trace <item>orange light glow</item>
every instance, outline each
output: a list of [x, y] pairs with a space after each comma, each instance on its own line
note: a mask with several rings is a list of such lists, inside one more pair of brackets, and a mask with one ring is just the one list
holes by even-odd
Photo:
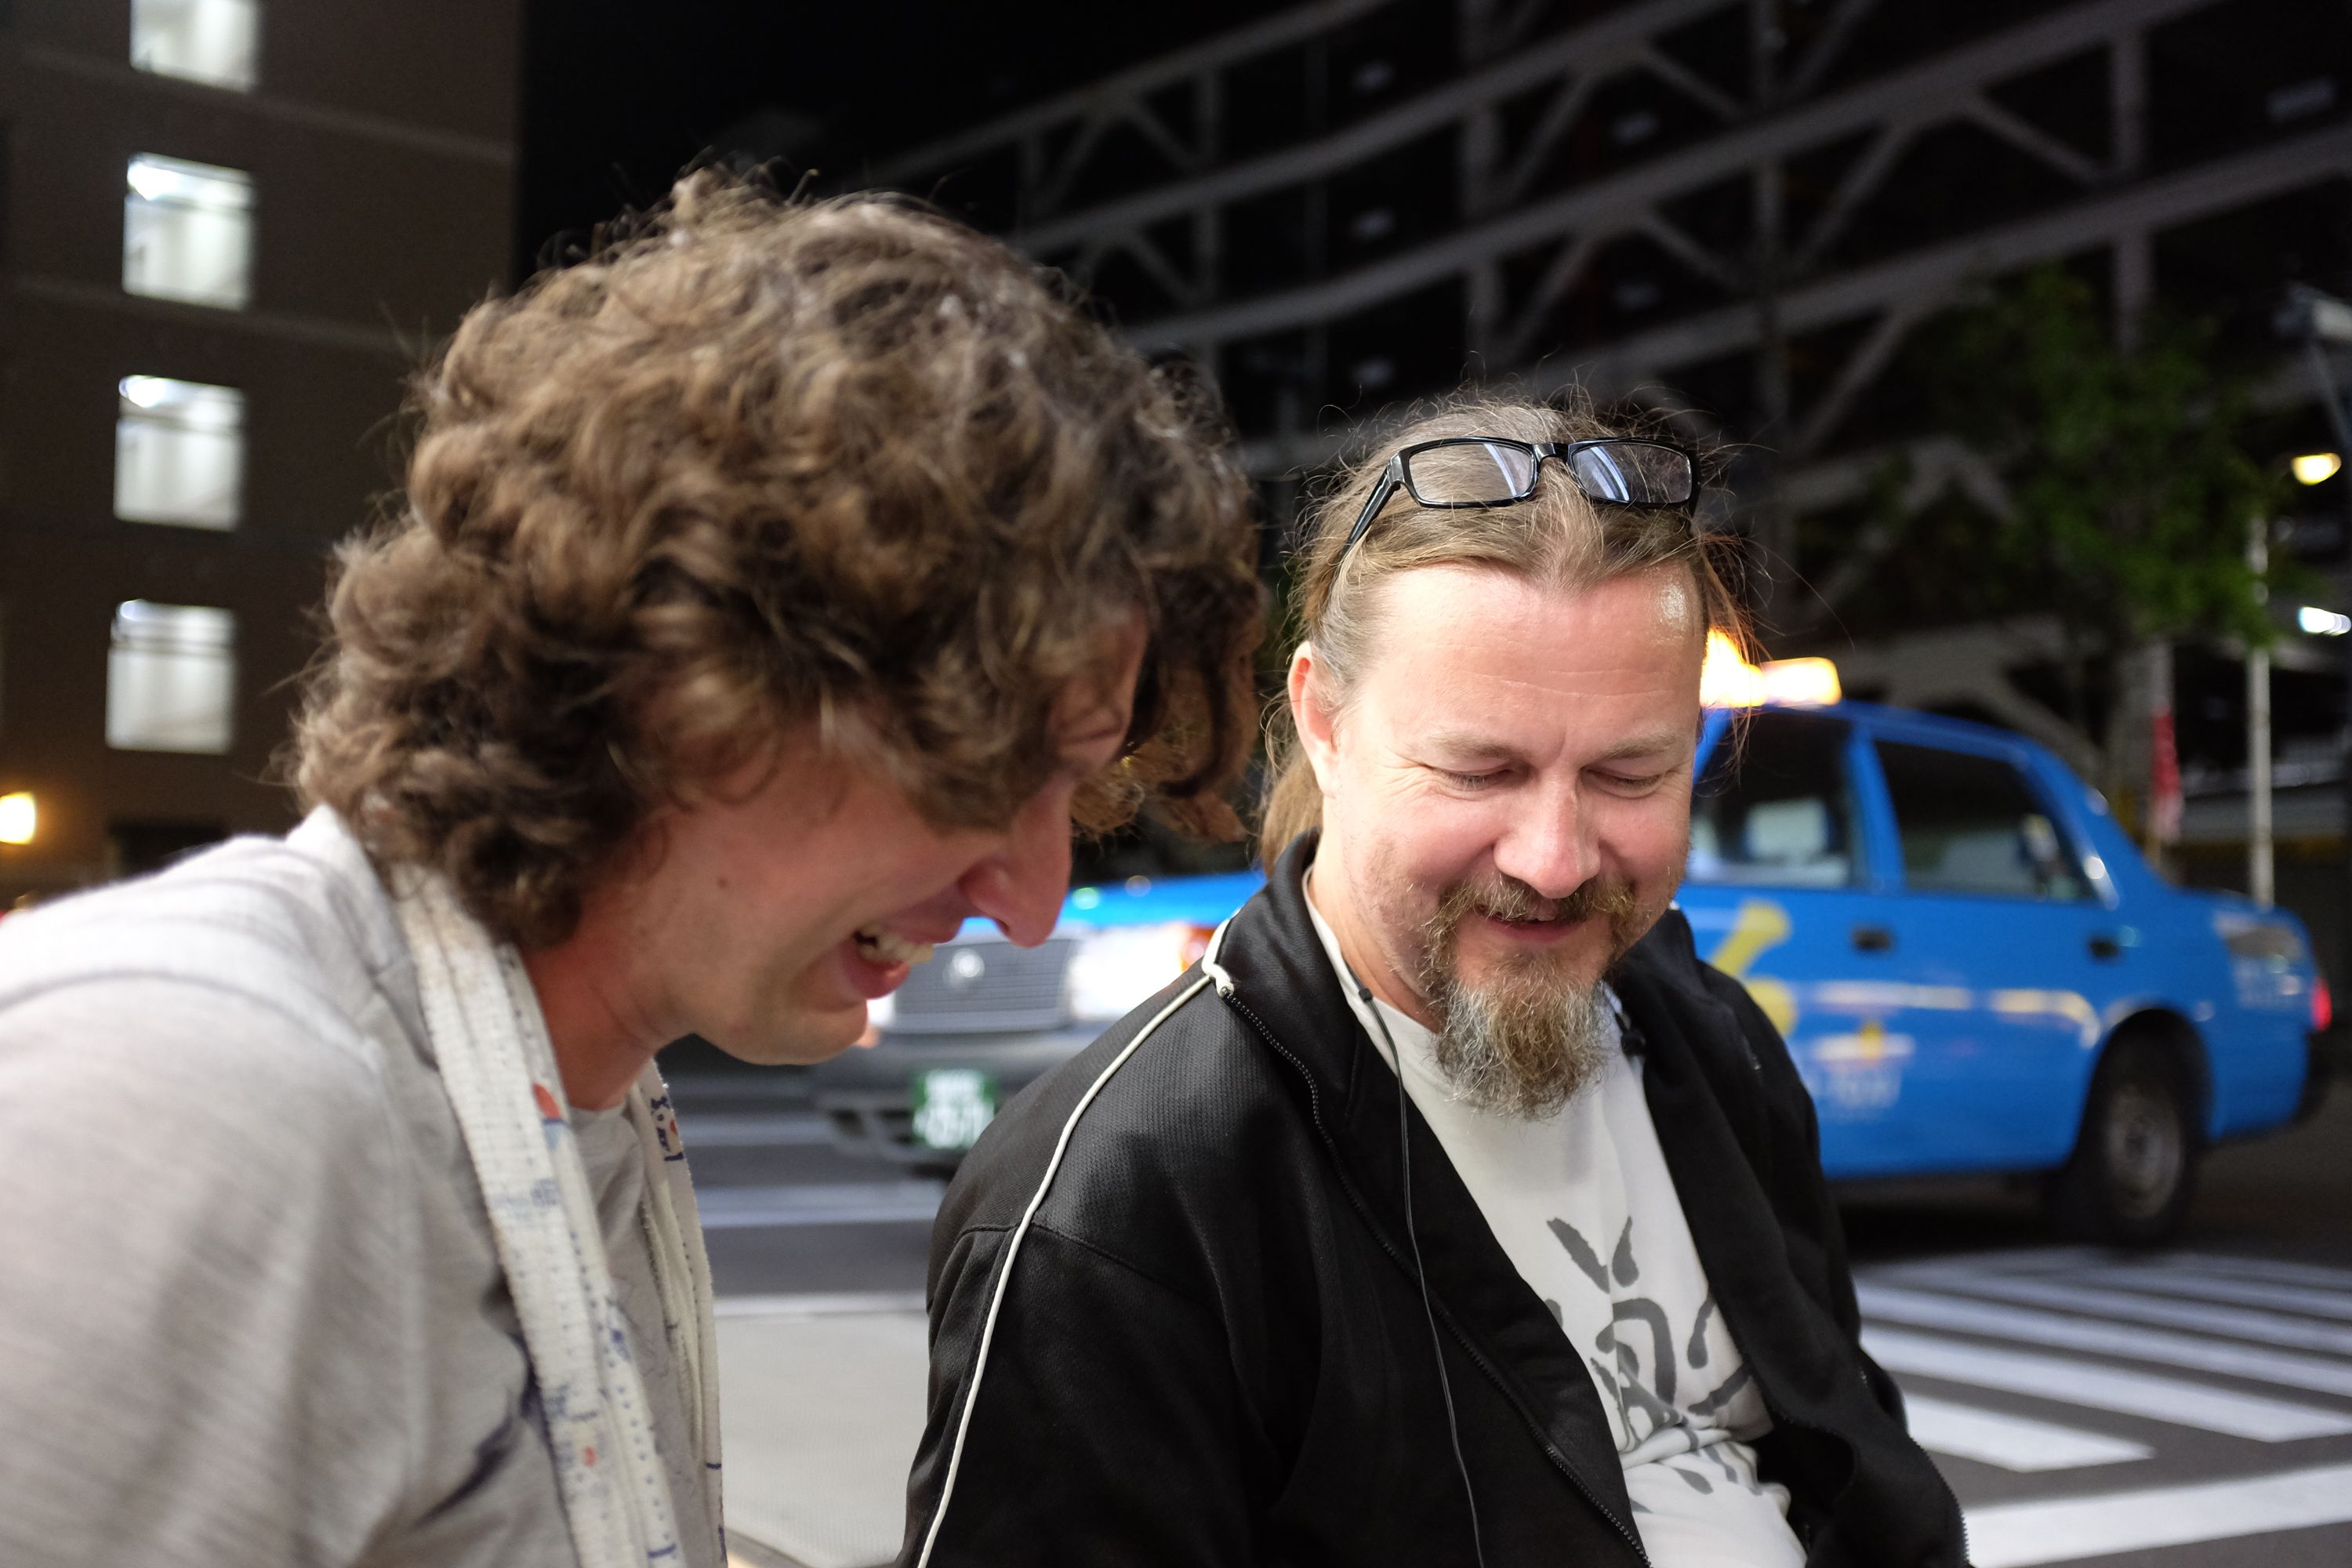
[[1701, 702], [1711, 708], [1754, 707], [1769, 702], [1795, 705], [1828, 705], [1842, 700], [1842, 689], [1835, 665], [1827, 658], [1811, 658], [1769, 661], [1759, 666], [1747, 661], [1727, 634], [1711, 629], [1702, 675]]

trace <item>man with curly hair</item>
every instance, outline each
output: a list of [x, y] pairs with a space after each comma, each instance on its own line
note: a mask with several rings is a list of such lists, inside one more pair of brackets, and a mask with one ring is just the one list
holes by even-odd
[[866, 1007], [970, 917], [1031, 944], [1047, 936], [1066, 886], [1071, 827], [1109, 828], [1151, 802], [1184, 826], [1231, 825], [1217, 795], [1248, 752], [1258, 599], [1244, 487], [1181, 395], [1007, 250], [914, 204], [866, 197], [789, 205], [706, 174], [576, 264], [473, 310], [415, 388], [420, 427], [397, 512], [343, 552], [290, 763], [309, 817], [287, 837], [239, 839], [165, 872], [12, 919], [0, 937], [0, 1177], [16, 1209], [0, 1261], [0, 1562], [47, 1564], [722, 1564], [710, 1280], [656, 1050], [690, 1032], [756, 1063], [820, 1060], [861, 1034]]

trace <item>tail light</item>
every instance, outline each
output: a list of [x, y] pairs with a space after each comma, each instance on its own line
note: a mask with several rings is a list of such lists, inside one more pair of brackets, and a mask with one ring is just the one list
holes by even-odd
[[2332, 994], [2324, 976], [2314, 975], [2311, 997], [2312, 1026], [2315, 1031], [2324, 1031], [2331, 1026], [2333, 1019]]

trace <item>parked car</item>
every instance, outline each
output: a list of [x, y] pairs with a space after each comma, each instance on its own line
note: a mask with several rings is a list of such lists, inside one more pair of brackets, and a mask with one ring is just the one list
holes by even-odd
[[[1787, 1037], [1821, 1121], [1822, 1163], [1832, 1180], [1978, 1173], [2024, 1173], [2042, 1179], [2054, 1219], [2074, 1235], [2143, 1242], [2170, 1234], [2186, 1213], [2199, 1154], [2214, 1141], [2279, 1128], [2316, 1101], [2315, 1036], [2331, 1006], [2298, 920], [2242, 899], [2174, 889], [2151, 871], [2099, 797], [2043, 747], [1989, 726], [1861, 703], [1711, 712], [1701, 744], [1688, 869], [1680, 900], [1706, 958], [1739, 979]], [[1007, 1095], [1076, 1049], [1196, 957], [1210, 930], [1259, 885], [1250, 873], [1075, 889], [1051, 942], [1028, 951], [979, 931], [944, 946], [899, 991], [874, 1045], [814, 1069], [816, 1098], [844, 1142], [919, 1166], [950, 1167]]]
[[872, 1026], [859, 1047], [810, 1069], [809, 1087], [840, 1145], [922, 1169], [951, 1170], [1008, 1096], [1078, 1050], [1200, 957], [1213, 929], [1260, 888], [1263, 876], [1248, 872], [1160, 879], [1138, 878], [1071, 890], [1053, 934], [1039, 947], [1022, 949], [978, 921], [912, 971], [895, 994], [868, 1006]]
[[1991, 727], [1857, 702], [1752, 710], [1736, 748], [1730, 714], [1709, 717], [1682, 903], [1708, 960], [1740, 979], [1785, 1036], [1817, 1107], [1825, 1172], [1837, 1179], [2002, 1172], [2043, 1174], [2053, 1215], [2068, 1232], [2104, 1239], [2147, 1242], [2170, 1233], [2186, 1213], [2200, 1152], [2215, 1140], [2281, 1127], [2316, 1100], [2315, 1036], [2331, 1005], [2298, 919], [2234, 897], [2175, 889], [2151, 871], [2100, 797], [2043, 747]]

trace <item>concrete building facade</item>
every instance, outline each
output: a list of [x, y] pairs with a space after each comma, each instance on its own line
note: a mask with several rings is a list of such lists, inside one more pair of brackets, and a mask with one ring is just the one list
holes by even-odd
[[507, 281], [513, 221], [520, 0], [345, 0], [329, 8], [252, 0], [18, 0], [0, 6], [0, 796], [33, 795], [31, 842], [0, 845], [0, 907], [158, 862], [226, 833], [286, 827], [292, 805], [268, 778], [307, 661], [330, 552], [393, 486], [403, 378], [469, 303]]

